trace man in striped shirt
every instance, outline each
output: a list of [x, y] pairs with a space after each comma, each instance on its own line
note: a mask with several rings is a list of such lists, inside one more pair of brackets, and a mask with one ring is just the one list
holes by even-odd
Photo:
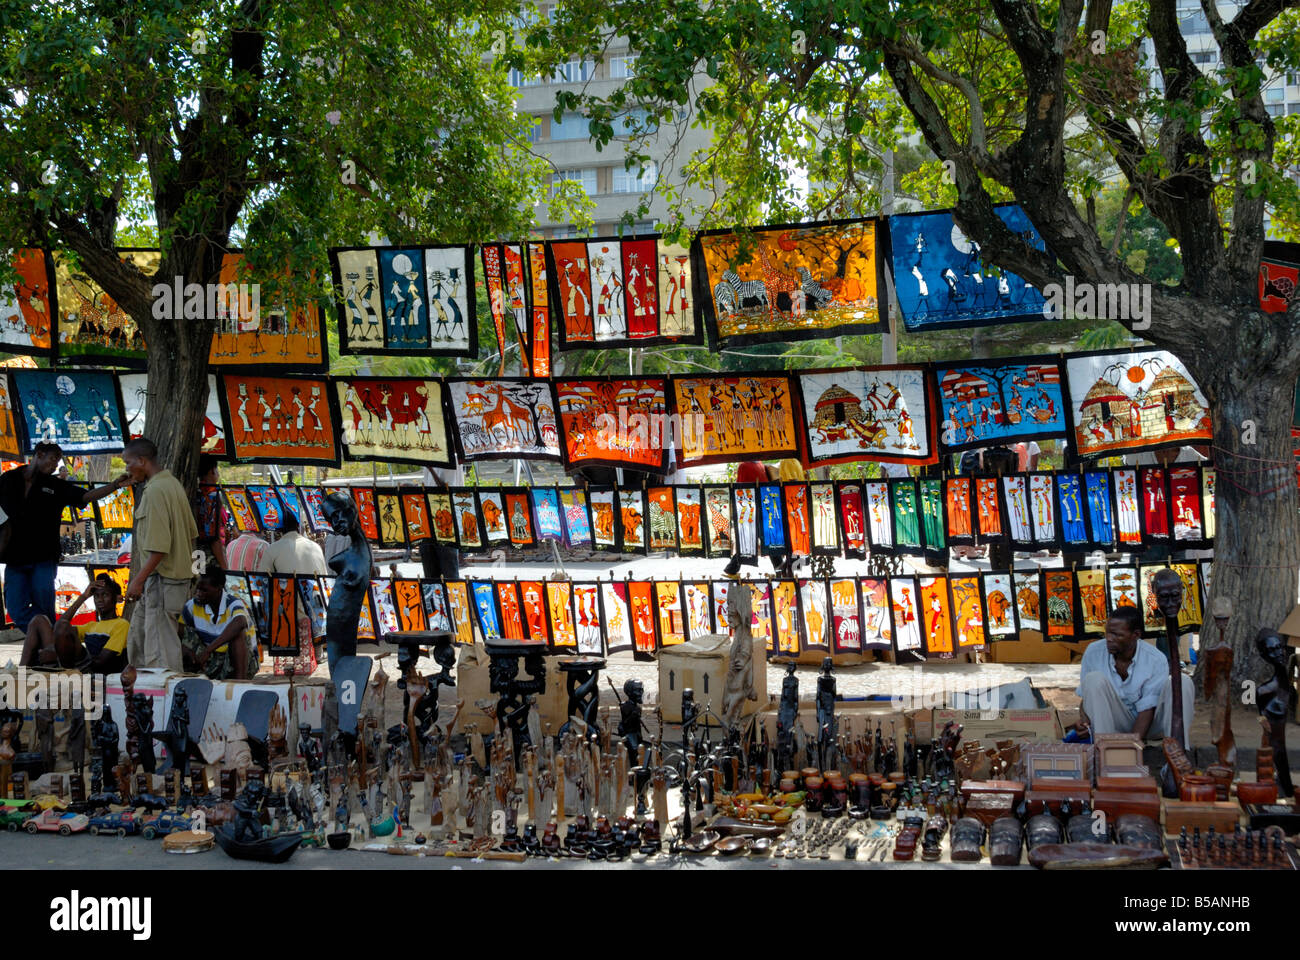
[[181, 618], [185, 667], [188, 671], [205, 673], [212, 680], [250, 679], [258, 670], [257, 643], [253, 617], [243, 601], [225, 590], [226, 571], [212, 563], [198, 579], [194, 597], [186, 603]]

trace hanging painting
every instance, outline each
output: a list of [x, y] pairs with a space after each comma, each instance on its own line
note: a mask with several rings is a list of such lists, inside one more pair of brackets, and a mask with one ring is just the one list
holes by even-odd
[[655, 605], [653, 589], [653, 583], [649, 581], [632, 581], [627, 583], [634, 645], [634, 655], [639, 660], [652, 659], [658, 646], [655, 624]]
[[707, 581], [683, 582], [683, 600], [687, 637], [688, 641], [696, 641], [713, 633], [712, 615], [709, 585]]
[[1201, 472], [1198, 466], [1182, 467], [1171, 465], [1167, 471], [1169, 498], [1173, 519], [1173, 539], [1184, 548], [1201, 546], [1205, 540], [1202, 518]]
[[[288, 373], [326, 373], [328, 368], [328, 351], [323, 312], [311, 296], [296, 296], [288, 290], [290, 271], [272, 279], [251, 269], [242, 252], [230, 251], [223, 255], [217, 283], [207, 288], [204, 308], [191, 313], [188, 301], [185, 312], [186, 319], [202, 316], [217, 322], [209, 354], [209, 366], [213, 368], [273, 370]], [[182, 291], [176, 288], [171, 296], [173, 304], [180, 301]], [[185, 288], [185, 299], [189, 301], [189, 288]], [[262, 295], [264, 290], [269, 295], [264, 303]], [[313, 270], [306, 278], [311, 283]]]
[[530, 295], [529, 311], [531, 320], [529, 335], [532, 365], [531, 374], [538, 377], [549, 377], [551, 372], [550, 317], [548, 278], [545, 244], [537, 242], [525, 243], [528, 291]]
[[473, 606], [470, 601], [467, 582], [462, 580], [445, 582], [447, 604], [449, 611], [449, 619], [455, 632], [457, 645], [472, 645], [474, 641], [472, 627]]
[[[430, 629], [436, 631], [449, 631], [459, 633], [458, 629], [453, 626], [447, 595], [447, 586], [438, 581], [422, 580], [422, 592]], [[458, 635], [457, 642], [464, 642]], [[472, 631], [470, 635], [472, 641]]]
[[[435, 539], [439, 544], [451, 547], [457, 545], [457, 526], [450, 493], [444, 489], [437, 489], [426, 493], [426, 501]], [[363, 530], [365, 525], [363, 520]]]
[[451, 467], [454, 460], [444, 409], [443, 383], [430, 379], [366, 377], [348, 377], [334, 379], [335, 394], [341, 415], [341, 436], [344, 458], [350, 461], [384, 461], [414, 463], [422, 466]]
[[1053, 358], [1037, 357], [962, 364], [938, 363], [934, 366], [942, 418], [941, 445], [949, 452], [1006, 444], [1021, 440], [1064, 436], [1067, 430], [1061, 380], [1061, 364]]
[[825, 482], [819, 483], [815, 482], [808, 485], [811, 504], [811, 550], [814, 555], [831, 556], [840, 554], [840, 529], [837, 520], [836, 509], [835, 488], [833, 483]]
[[829, 585], [833, 635], [833, 654], [859, 654], [862, 649], [862, 629], [860, 600], [857, 582], [853, 579], [831, 579]]
[[890, 484], [893, 519], [895, 535], [895, 548], [897, 552], [919, 555], [923, 552], [919, 519], [919, 495], [916, 480], [908, 478], [895, 478]]
[[619, 528], [623, 552], [644, 553], [647, 548], [645, 537], [645, 490], [630, 488], [620, 488], [618, 492], [619, 518]]
[[942, 479], [929, 477], [920, 479], [919, 483], [922, 520], [922, 530], [925, 548], [928, 554], [945, 556], [947, 551], [944, 485]]
[[990, 639], [1018, 638], [1015, 596], [1011, 575], [1007, 573], [989, 573], [983, 575], [983, 586], [987, 619], [987, 633]]
[[782, 484], [782, 488], [790, 549], [792, 553], [798, 556], [807, 556], [811, 555], [809, 492], [809, 485], [805, 482], [789, 482]]
[[407, 542], [401, 512], [401, 502], [398, 494], [389, 490], [376, 490], [376, 505], [379, 524], [379, 540], [381, 547], [392, 548], [405, 546]]
[[1207, 400], [1181, 361], [1167, 351], [1147, 349], [1120, 353], [1110, 352], [1071, 354], [1066, 364], [1071, 396], [1072, 457], [1077, 459], [1189, 444], [1208, 444], [1214, 438]]
[[742, 375], [710, 375], [670, 378], [674, 414], [682, 425], [678, 467], [738, 461], [759, 458], [772, 460], [798, 457], [799, 433], [796, 425], [791, 380], [787, 375], [746, 374]]
[[604, 616], [606, 652], [610, 654], [633, 651], [634, 645], [627, 583], [602, 582], [600, 586], [601, 594], [601, 606]]
[[38, 248], [23, 248], [11, 252], [11, 263], [18, 275], [14, 283], [0, 285], [0, 350], [11, 353], [39, 356], [51, 356], [53, 346], [52, 325], [58, 314], [56, 290], [57, 283], [53, 257], [48, 251]]
[[536, 521], [536, 534], [538, 542], [549, 541], [560, 542], [564, 535], [564, 530], [558, 493], [555, 488], [531, 488], [529, 492], [531, 497], [534, 517]]
[[799, 654], [802, 631], [800, 622], [797, 583], [793, 580], [785, 579], [777, 580], [770, 580], [772, 596], [772, 608], [775, 638], [775, 652], [777, 656], [795, 656]]
[[983, 541], [1001, 541], [1007, 536], [1002, 517], [1001, 500], [996, 477], [976, 478], [975, 484], [978, 513], [979, 536]]
[[437, 245], [405, 248], [385, 247], [335, 248], [330, 250], [341, 354], [384, 354], [404, 356], [476, 356], [478, 344], [473, 254], [470, 247], [463, 245]]
[[666, 416], [666, 380], [662, 378], [594, 378], [590, 379], [553, 381], [555, 409], [559, 411], [563, 459], [566, 468], [597, 466], [625, 468], [661, 474], [667, 469], [668, 449], [672, 444], [670, 435], [678, 423]]
[[549, 645], [551, 641], [550, 625], [545, 606], [545, 585], [543, 581], [522, 581], [518, 585], [522, 610], [522, 618], [527, 630], [528, 642], [544, 645]]
[[[906, 329], [910, 331], [1051, 319], [1042, 293], [1023, 278], [986, 260], [979, 244], [962, 231], [952, 211], [895, 214], [888, 219], [892, 253], [893, 279]], [[1020, 206], [1007, 204], [993, 208], [1006, 227], [1029, 247], [1043, 252], [1046, 245]]]
[[0, 459], [17, 461], [22, 455], [22, 444], [14, 414], [14, 405], [12, 397], [12, 385], [6, 373], [0, 373]]
[[38, 442], [56, 442], [65, 454], [118, 452], [124, 448], [122, 403], [116, 378], [110, 372], [65, 370], [58, 371], [17, 368], [9, 371], [16, 407], [22, 410], [25, 436], [24, 452], [30, 454]]
[[703, 534], [701, 524], [702, 503], [700, 486], [676, 486], [676, 496], [677, 526], [679, 539], [678, 554], [683, 556], [702, 555], [704, 551]]
[[[474, 490], [453, 490], [451, 494], [451, 505], [458, 542], [462, 549], [477, 549], [483, 546], [477, 513]], [[408, 533], [413, 543], [419, 532], [408, 520]], [[428, 538], [427, 530], [420, 539]], [[412, 497], [412, 505], [420, 498]]]
[[1136, 567], [1130, 565], [1122, 566], [1111, 565], [1107, 568], [1108, 592], [1111, 612], [1122, 606], [1129, 606], [1139, 609], [1139, 593]]
[[310, 636], [315, 640], [325, 637], [327, 624], [327, 606], [322, 587], [317, 577], [313, 576], [296, 576], [299, 595], [300, 610], [304, 611], [309, 625]]
[[732, 497], [730, 488], [726, 486], [705, 486], [703, 491], [704, 501], [703, 511], [708, 543], [708, 555], [712, 557], [730, 557], [735, 551], [734, 526], [732, 520]]
[[1076, 637], [1075, 579], [1072, 570], [1045, 570], [1043, 574], [1043, 592], [1047, 614], [1047, 627], [1045, 639], [1052, 640], [1070, 640]]
[[921, 621], [917, 603], [918, 594], [915, 577], [909, 576], [889, 577], [889, 584], [895, 644], [895, 649], [904, 662], [924, 659]]
[[759, 549], [759, 537], [758, 504], [756, 487], [749, 485], [738, 485], [733, 488], [732, 495], [736, 526], [736, 555], [745, 563], [756, 563]]
[[725, 348], [770, 341], [785, 342], [878, 332], [886, 326], [880, 305], [885, 290], [882, 253], [884, 246], [883, 221], [868, 219], [754, 228], [741, 235], [729, 230], [701, 231], [695, 242], [694, 253], [699, 275], [697, 283], [712, 344]]
[[1045, 472], [1028, 473], [1028, 495], [1034, 543], [1038, 545], [1053, 545], [1058, 541], [1055, 503], [1053, 487], [1053, 474]]
[[278, 491], [275, 487], [268, 485], [258, 485], [250, 484], [245, 487], [249, 498], [257, 514], [260, 525], [264, 530], [271, 532], [280, 530], [284, 521], [285, 510]]
[[264, 377], [225, 373], [221, 378], [220, 394], [224, 421], [230, 427], [229, 448], [234, 459], [244, 461], [336, 466], [340, 465], [335, 427], [339, 420], [326, 379], [309, 378]]
[[681, 584], [677, 581], [654, 581], [654, 590], [660, 646], [665, 647], [676, 645], [685, 642], [685, 630], [684, 615], [681, 602]]
[[798, 581], [800, 612], [803, 629], [801, 651], [822, 652], [830, 653], [830, 640], [834, 626], [829, 607], [827, 581], [823, 579], [804, 579]]
[[[133, 487], [124, 487], [94, 502], [98, 515], [97, 525], [106, 530], [132, 530], [134, 523], [133, 515], [134, 507], [134, 498]], [[242, 517], [236, 516], [237, 529], [257, 531], [257, 523], [250, 507], [245, 504], [246, 511]], [[251, 523], [251, 527], [240, 526], [241, 521]]]
[[770, 555], [784, 554], [789, 548], [782, 493], [782, 485], [778, 483], [758, 484], [759, 507], [761, 522], [761, 541], [764, 552]]
[[577, 634], [573, 615], [572, 586], [568, 581], [546, 581], [545, 586], [545, 594], [552, 648], [559, 650], [571, 650], [577, 647]]
[[1099, 568], [1075, 571], [1079, 602], [1081, 631], [1085, 637], [1095, 637], [1104, 635], [1108, 616], [1108, 610], [1105, 569]]
[[889, 483], [885, 481], [872, 481], [865, 484], [867, 503], [867, 527], [870, 537], [870, 547], [873, 552], [892, 553], [895, 547], [894, 526], [894, 516], [890, 501]]
[[496, 581], [498, 603], [501, 616], [502, 636], [504, 640], [522, 643], [527, 642], [521, 607], [518, 583], [506, 581]]
[[562, 513], [565, 532], [565, 543], [568, 548], [587, 549], [592, 548], [592, 532], [585, 490], [565, 487], [558, 490], [560, 509]]
[[1008, 522], [1008, 534], [1014, 546], [1025, 548], [1033, 547], [1034, 541], [1026, 479], [1024, 475], [1002, 476]]
[[299, 653], [298, 620], [298, 594], [294, 576], [269, 576], [269, 617], [267, 633], [269, 656], [296, 657]]
[[1112, 503], [1110, 473], [1106, 471], [1087, 471], [1084, 476], [1084, 483], [1086, 494], [1089, 534], [1091, 542], [1103, 548], [1113, 545], [1115, 541], [1115, 528]]
[[298, 487], [304, 506], [304, 514], [307, 528], [316, 533], [332, 532], [332, 528], [325, 519], [323, 509], [324, 490], [320, 487]]
[[[222, 488], [227, 504], [237, 532], [259, 532], [261, 528], [259, 520], [247, 490], [241, 486], [226, 486]], [[108, 502], [109, 498], [100, 501], [102, 512], [102, 505]]]
[[[71, 254], [61, 250], [54, 254], [58, 319], [57, 356], [60, 363], [79, 364], [110, 363], [115, 366], [142, 368], [148, 363], [143, 334], [134, 321], [88, 274]], [[148, 278], [156, 273], [160, 260], [159, 250], [120, 248], [115, 251], [121, 259], [130, 263]]]
[[920, 605], [923, 613], [924, 631], [924, 644], [928, 656], [951, 660], [955, 655], [949, 604], [947, 577], [919, 577]]
[[986, 638], [984, 612], [981, 594], [981, 580], [979, 576], [950, 576], [949, 583], [951, 592], [953, 625], [958, 647], [963, 649], [984, 646]]
[[1143, 504], [1142, 525], [1145, 542], [1149, 544], [1169, 544], [1171, 535], [1170, 530], [1169, 505], [1166, 489], [1166, 470], [1161, 467], [1143, 467], [1138, 470], [1142, 506]]
[[838, 481], [835, 486], [838, 515], [843, 536], [845, 556], [850, 559], [866, 559], [866, 541], [863, 500], [863, 485], [857, 481]]
[[649, 549], [675, 551], [678, 545], [676, 511], [674, 488], [670, 486], [649, 487], [646, 493], [648, 508]]
[[552, 395], [549, 381], [534, 379], [504, 379], [480, 380], [449, 378], [447, 382], [455, 427], [458, 456], [462, 462], [496, 459], [561, 459]]
[[1138, 485], [1138, 473], [1136, 469], [1123, 468], [1113, 470], [1112, 474], [1115, 494], [1115, 511], [1117, 539], [1121, 547], [1140, 548], [1142, 541], [1141, 515]]
[[656, 236], [556, 241], [547, 244], [547, 270], [552, 280], [549, 292], [561, 350], [598, 347], [646, 346], [676, 343], [701, 344], [704, 339], [689, 303], [691, 292], [690, 260], [685, 250]]
[[1202, 465], [1201, 470], [1202, 514], [1204, 522], [1204, 537], [1207, 542], [1215, 540], [1216, 522], [1216, 514], [1215, 495], [1216, 473], [1214, 468]]
[[614, 488], [591, 488], [588, 492], [592, 526], [594, 547], [599, 550], [613, 551], [618, 549], [616, 515], [616, 492]]
[[[149, 396], [147, 374], [122, 374], [118, 377], [124, 405], [125, 424], [129, 437], [134, 438], [144, 435], [146, 419], [146, 406]], [[221, 414], [218, 381], [216, 376], [208, 374], [208, 398], [202, 429], [201, 453], [210, 453], [222, 459], [227, 453], [224, 422]]]
[[1018, 620], [1021, 629], [1042, 632], [1041, 600], [1042, 594], [1040, 569], [1029, 571], [1014, 571], [1013, 575], [1016, 597]]
[[494, 581], [470, 581], [469, 585], [472, 595], [478, 625], [484, 642], [489, 643], [499, 642], [502, 638], [501, 623], [497, 603], [496, 585]]
[[773, 604], [771, 583], [764, 581], [750, 581], [749, 585], [753, 613], [751, 629], [755, 639], [763, 643], [765, 651], [770, 658], [775, 652], [775, 629], [773, 619]]
[[884, 578], [861, 578], [860, 587], [862, 610], [862, 645], [864, 650], [883, 650], [893, 647], [893, 631], [890, 594], [888, 581]]
[[524, 490], [514, 492], [504, 492], [505, 508], [510, 541], [514, 547], [522, 548], [534, 546], [538, 541], [534, 532], [532, 512], [528, 495]]
[[807, 466], [867, 460], [925, 464], [937, 462], [932, 436], [933, 420], [925, 366], [886, 366], [803, 372], [796, 375], [801, 398], [807, 441]]
[[576, 630], [576, 647], [578, 655], [593, 656], [601, 656], [604, 652], [600, 612], [599, 585], [595, 583], [574, 583], [572, 592]]
[[[422, 540], [431, 539], [433, 534], [428, 514], [427, 503], [423, 490], [419, 488], [402, 488], [399, 493], [402, 518], [405, 528], [406, 541], [414, 545]], [[468, 494], [471, 513], [474, 509], [473, 492]]]
[[1083, 513], [1082, 478], [1077, 474], [1056, 474], [1056, 490], [1062, 539], [1067, 549], [1077, 549], [1087, 544], [1090, 540]]
[[477, 493], [480, 511], [483, 521], [484, 534], [488, 545], [504, 543], [512, 538], [507, 526], [508, 517], [502, 491], [479, 489]]
[[351, 487], [349, 490], [357, 510], [358, 524], [366, 539], [372, 543], [378, 543], [379, 537], [378, 517], [377, 513], [374, 489], [369, 487]]

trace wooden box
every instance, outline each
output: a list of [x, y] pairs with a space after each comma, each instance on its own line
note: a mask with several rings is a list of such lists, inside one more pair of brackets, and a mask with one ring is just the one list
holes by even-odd
[[1161, 805], [1158, 793], [1114, 791], [1094, 791], [1092, 809], [1103, 811], [1111, 821], [1123, 814], [1138, 814], [1149, 817], [1155, 822], [1159, 821]]
[[1242, 809], [1238, 804], [1230, 802], [1188, 802], [1164, 800], [1164, 827], [1167, 835], [1177, 835], [1185, 825], [1190, 833], [1199, 827], [1204, 834], [1212, 825], [1217, 832], [1231, 834], [1241, 821]]
[[994, 780], [970, 780], [962, 782], [960, 789], [963, 800], [969, 801], [972, 795], [977, 793], [988, 794], [1003, 794], [1010, 795], [1013, 799], [1013, 806], [1018, 805], [1024, 797], [1025, 785], [1022, 781]]
[[1158, 798], [1160, 794], [1160, 790], [1154, 779], [1148, 776], [1123, 776], [1103, 777], [1098, 779], [1095, 793], [1099, 794], [1113, 792], [1149, 794]]
[[1012, 816], [1016, 801], [1011, 793], [974, 793], [965, 798], [964, 815], [980, 820], [986, 828], [991, 828], [994, 821], [1000, 818]]
[[1059, 816], [1061, 812], [1061, 803], [1067, 800], [1070, 802], [1072, 813], [1080, 813], [1084, 804], [1091, 802], [1091, 782], [1087, 780], [1062, 780], [1036, 785], [1026, 791], [1025, 802], [1027, 816], [1042, 812], [1043, 803], [1051, 813]]

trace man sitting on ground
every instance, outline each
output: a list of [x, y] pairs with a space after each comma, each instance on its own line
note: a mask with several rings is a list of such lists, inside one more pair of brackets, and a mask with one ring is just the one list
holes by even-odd
[[183, 658], [186, 671], [203, 673], [213, 680], [247, 680], [257, 673], [258, 666], [257, 645], [252, 616], [244, 602], [225, 590], [226, 576], [225, 570], [211, 563], [198, 579], [194, 597], [186, 603], [181, 616]]
[[[30, 623], [20, 660], [22, 666], [58, 666], [77, 669], [84, 673], [116, 674], [126, 666], [126, 645], [129, 623], [118, 615], [118, 602], [121, 596], [121, 587], [107, 574], [101, 573], [53, 624], [42, 614], [35, 615]], [[96, 616], [94, 621], [76, 625], [71, 622], [85, 601], [93, 596]]]
[[[1155, 646], [1142, 640], [1142, 615], [1137, 608], [1125, 605], [1115, 608], [1107, 622], [1104, 643], [1090, 643], [1082, 657], [1080, 685], [1076, 692], [1082, 698], [1079, 720], [1074, 727], [1082, 737], [1113, 733], [1132, 733], [1143, 740], [1168, 736], [1170, 727], [1170, 673], [1168, 660]], [[1184, 730], [1191, 731], [1195, 687], [1190, 677], [1183, 675], [1181, 679], [1183, 690]]]

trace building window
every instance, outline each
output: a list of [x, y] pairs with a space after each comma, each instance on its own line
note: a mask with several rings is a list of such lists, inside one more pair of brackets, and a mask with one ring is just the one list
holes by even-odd
[[617, 167], [612, 170], [613, 178], [612, 192], [618, 194], [647, 192], [653, 189], [657, 181], [657, 172], [655, 164], [647, 164], [642, 175], [638, 177], [638, 168], [629, 170]]
[[570, 239], [579, 236], [577, 229], [572, 225], [565, 225], [554, 228], [552, 235], [552, 239], [559, 239], [557, 240]]
[[1300, 102], [1295, 102], [1288, 104], [1287, 111], [1290, 115], [1300, 114]]
[[1193, 52], [1191, 55], [1193, 62], [1199, 64], [1207, 64], [1217, 62], [1217, 53], [1213, 51], [1202, 51], [1200, 52]]
[[578, 113], [565, 113], [561, 121], [557, 122], [552, 119], [551, 132], [551, 141], [567, 140], [589, 139], [590, 135], [587, 118]]
[[532, 123], [528, 126], [527, 139], [530, 144], [535, 144], [540, 141], [542, 122], [542, 118], [533, 116], [529, 118]]
[[1275, 85], [1264, 90], [1264, 99], [1266, 103], [1282, 103], [1285, 99], [1285, 89], [1280, 85]]
[[579, 183], [588, 196], [594, 196], [597, 192], [597, 168], [582, 168], [559, 171], [552, 176], [552, 193], [554, 192], [554, 188], [564, 181], [574, 181]]
[[619, 237], [628, 236], [644, 237], [655, 232], [655, 221], [640, 221], [630, 227], [622, 223], [616, 225], [616, 232]]
[[551, 79], [553, 83], [584, 83], [594, 78], [595, 70], [595, 64], [594, 60], [579, 61], [575, 60], [556, 66]]
[[1284, 115], [1286, 109], [1285, 104], [1278, 103], [1280, 104], [1266, 104], [1266, 110], [1270, 116], [1277, 117]]
[[536, 74], [530, 76], [524, 75], [519, 69], [513, 68], [509, 71], [509, 81], [510, 85], [516, 88], [520, 88], [539, 85], [543, 82], [541, 76]]
[[623, 55], [610, 58], [610, 76], [613, 78], [631, 78], [635, 76], [635, 66], [637, 59], [637, 55]]

